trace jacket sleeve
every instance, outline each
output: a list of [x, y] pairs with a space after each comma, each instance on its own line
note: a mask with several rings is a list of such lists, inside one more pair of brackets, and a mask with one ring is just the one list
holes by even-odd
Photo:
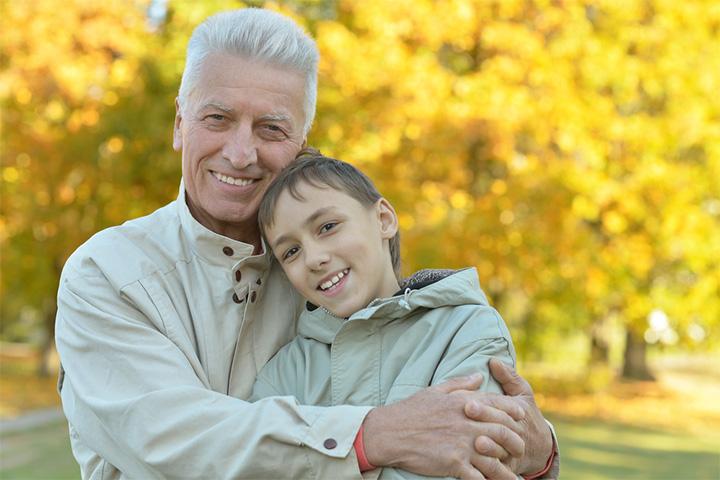
[[[516, 356], [509, 330], [496, 310], [490, 307], [477, 305], [467, 305], [454, 308], [452, 314], [463, 319], [462, 325], [454, 334], [448, 345], [442, 358], [438, 363], [430, 385], [435, 385], [456, 377], [480, 373], [485, 378], [479, 390], [488, 392], [502, 393], [502, 389], [489, 372], [489, 359], [496, 358], [514, 367], [516, 366]], [[410, 479], [417, 480], [427, 478], [404, 471], [392, 469], [384, 469], [380, 479]], [[559, 469], [559, 457], [556, 453], [552, 468], [541, 479], [557, 478]]]
[[298, 372], [304, 371], [304, 357], [297, 337], [280, 349], [259, 372], [256, 378], [251, 395], [248, 401], [254, 402], [268, 397], [286, 395], [294, 395], [297, 401], [302, 404], [308, 403], [303, 396], [302, 390], [299, 386], [301, 382]]
[[[432, 381], [433, 386], [451, 378], [478, 373], [483, 374], [484, 382], [480, 389], [487, 392], [503, 393], [500, 386], [490, 373], [489, 368], [489, 362], [490, 358], [496, 358], [516, 368], [516, 354], [509, 331], [505, 323], [496, 310], [490, 307], [481, 306], [472, 308], [472, 312], [464, 324], [453, 338], [446, 354], [438, 366]], [[558, 443], [552, 424], [546, 420], [551, 431], [555, 451], [551, 468], [539, 479], [555, 479], [559, 477], [560, 457], [557, 448]]]
[[104, 460], [130, 478], [351, 478], [360, 476], [352, 446], [356, 433], [370, 407], [347, 406], [327, 407], [300, 406], [292, 396], [277, 396], [250, 403], [211, 390], [203, 383], [199, 365], [185, 355], [172, 340], [173, 332], [165, 329], [157, 312], [141, 311], [132, 300], [134, 295], [143, 295], [141, 286], [119, 294], [102, 274], [91, 277], [74, 277], [72, 281], [63, 280], [59, 289], [56, 340], [64, 371], [60, 386], [65, 414], [80, 440]]

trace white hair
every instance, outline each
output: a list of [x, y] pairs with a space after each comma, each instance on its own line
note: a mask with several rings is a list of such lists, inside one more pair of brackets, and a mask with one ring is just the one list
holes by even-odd
[[317, 75], [319, 55], [315, 42], [292, 20], [278, 13], [258, 8], [243, 9], [219, 13], [209, 17], [195, 28], [188, 43], [186, 61], [179, 91], [179, 102], [182, 109], [196, 85], [204, 61], [211, 53], [229, 54], [266, 63], [273, 66], [295, 70], [305, 77], [304, 113], [305, 119], [303, 134], [307, 135], [314, 119], [317, 94]]

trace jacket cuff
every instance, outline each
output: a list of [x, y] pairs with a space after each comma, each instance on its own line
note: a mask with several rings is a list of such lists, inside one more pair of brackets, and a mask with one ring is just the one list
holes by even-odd
[[306, 435], [302, 440], [303, 444], [319, 453], [336, 458], [343, 458], [348, 456], [358, 432], [366, 416], [373, 407], [357, 406], [335, 406], [331, 407], [303, 407], [307, 408], [316, 408], [321, 411], [309, 428]]

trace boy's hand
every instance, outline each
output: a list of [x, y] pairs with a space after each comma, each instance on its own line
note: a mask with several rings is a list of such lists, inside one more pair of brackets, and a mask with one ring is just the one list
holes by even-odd
[[[364, 428], [365, 452], [369, 462], [375, 465], [395, 467], [428, 476], [448, 476], [466, 479], [483, 479], [490, 476], [494, 480], [513, 480], [517, 478], [499, 459], [482, 455], [475, 450], [478, 439], [489, 438], [495, 452], [495, 444], [502, 448], [502, 459], [522, 458], [525, 450], [525, 444], [522, 437], [524, 427], [520, 420], [524, 415], [522, 406], [510, 397], [496, 396], [492, 402], [494, 406], [480, 403], [487, 395], [475, 392], [482, 382], [482, 375], [477, 375], [449, 380], [442, 384], [428, 388], [402, 401], [373, 409], [365, 419]], [[486, 421], [476, 421], [468, 418], [467, 413], [476, 413]], [[481, 411], [474, 412], [476, 403]], [[480, 445], [484, 445], [485, 441], [480, 439]]]
[[523, 412], [519, 418], [520, 430], [515, 430], [523, 440], [526, 448], [522, 455], [515, 455], [502, 443], [491, 437], [487, 438], [479, 437], [475, 444], [477, 451], [484, 456], [479, 469], [488, 477], [496, 478], [496, 470], [501, 468], [494, 459], [499, 459], [507, 469], [523, 474], [531, 474], [543, 470], [550, 456], [553, 446], [551, 432], [535, 402], [532, 389], [527, 381], [518, 375], [513, 369], [497, 359], [490, 359], [490, 370], [494, 378], [501, 386], [506, 395], [502, 396], [490, 394], [477, 394], [475, 399], [467, 405], [465, 410], [468, 417], [478, 421], [486, 421], [506, 424], [492, 419], [498, 416], [496, 410], [510, 411], [511, 408], [516, 408]]

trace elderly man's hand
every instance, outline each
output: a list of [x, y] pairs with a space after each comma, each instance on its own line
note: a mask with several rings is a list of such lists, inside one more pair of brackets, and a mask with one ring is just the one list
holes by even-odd
[[[504, 458], [522, 458], [526, 447], [521, 437], [524, 427], [522, 423], [523, 409], [511, 399], [506, 402], [507, 411], [501, 407], [490, 410], [480, 406], [479, 399], [483, 398], [476, 391], [482, 382], [482, 375], [471, 377], [458, 378], [426, 389], [397, 403], [373, 409], [368, 415], [364, 423], [365, 450], [369, 462], [378, 466], [395, 467], [427, 476], [448, 476], [466, 479], [516, 480], [516, 476], [496, 458], [492, 459], [479, 454], [475, 449], [478, 439], [489, 438], [493, 444], [501, 445]], [[476, 402], [486, 420], [480, 422], [470, 420], [466, 415], [468, 408], [473, 412]]]
[[[553, 447], [552, 434], [535, 402], [532, 387], [510, 367], [495, 358], [490, 361], [491, 373], [501, 386], [506, 395], [486, 394], [477, 393], [464, 409], [468, 417], [478, 421], [495, 423], [501, 430], [505, 426], [505, 435], [510, 428], [524, 440], [525, 451], [518, 456], [516, 451], [512, 451], [502, 435], [488, 436], [479, 436], [475, 443], [477, 452], [483, 455], [474, 465], [488, 478], [503, 478], [509, 471], [525, 474], [531, 474], [541, 471], [546, 465]], [[514, 417], [520, 420], [516, 423], [508, 422], [503, 413], [512, 411], [517, 409], [523, 412]], [[521, 428], [517, 429], [518, 422]]]

